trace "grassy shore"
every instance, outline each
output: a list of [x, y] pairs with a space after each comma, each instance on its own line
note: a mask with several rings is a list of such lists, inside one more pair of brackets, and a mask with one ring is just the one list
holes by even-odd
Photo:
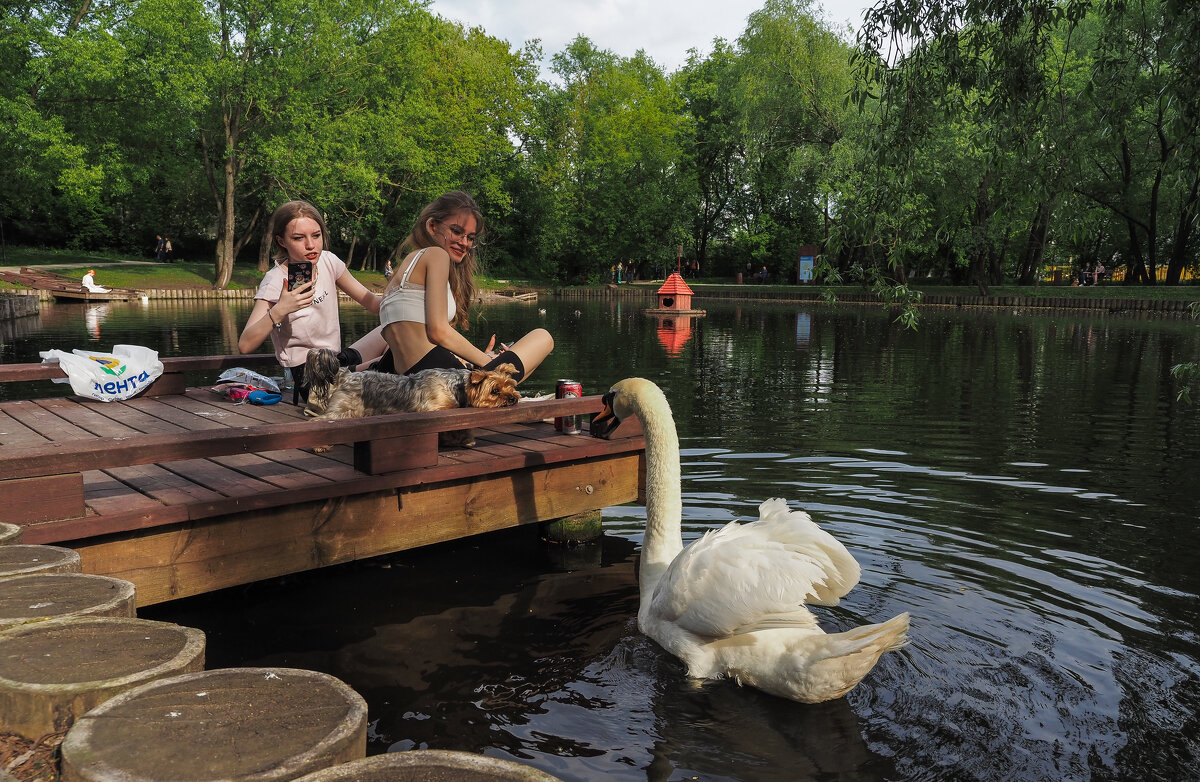
[[[18, 247], [6, 247], [4, 266], [54, 267], [46, 270], [71, 278], [80, 278], [89, 268], [95, 268], [97, 282], [104, 286], [143, 289], [211, 288], [214, 270], [212, 261], [181, 260], [171, 263], [157, 263], [144, 258], [108, 252], [80, 252]], [[992, 296], [1057, 297], [1061, 298], [1193, 301], [1200, 299], [1200, 284], [1192, 282], [1177, 286], [1140, 286], [1109, 282], [1097, 286], [1075, 287], [1064, 284], [1043, 283], [1031, 286], [1002, 285], [991, 287]], [[522, 288], [546, 289], [566, 287], [552, 281], [532, 281], [482, 276], [478, 281], [483, 289]], [[235, 266], [229, 289], [256, 289], [262, 275], [255, 264], [240, 263]], [[909, 286], [925, 294], [970, 297], [980, 296], [975, 286], [955, 286], [917, 283]], [[381, 272], [350, 269], [353, 275], [371, 290], [382, 290], [387, 282]], [[727, 289], [734, 282], [723, 278], [701, 278], [687, 281], [696, 293], [702, 295], [705, 288]], [[797, 285], [743, 284], [747, 292], [795, 292]], [[864, 292], [861, 286], [839, 286], [828, 289], [836, 295]], [[662, 281], [638, 281], [630, 287], [657, 289]], [[0, 281], [0, 289], [13, 286]], [[818, 284], [813, 289], [824, 290]]]

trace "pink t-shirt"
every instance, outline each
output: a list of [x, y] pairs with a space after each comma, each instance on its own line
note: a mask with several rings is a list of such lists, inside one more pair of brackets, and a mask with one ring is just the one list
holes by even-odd
[[[335, 351], [340, 350], [341, 343], [336, 280], [348, 269], [343, 261], [329, 251], [323, 251], [316, 263], [315, 292], [312, 305], [284, 317], [282, 328], [271, 330], [271, 338], [277, 359], [282, 367], [294, 367], [305, 363], [309, 348], [329, 348]], [[264, 276], [254, 298], [274, 303], [280, 298], [286, 276], [286, 265], [277, 262]]]

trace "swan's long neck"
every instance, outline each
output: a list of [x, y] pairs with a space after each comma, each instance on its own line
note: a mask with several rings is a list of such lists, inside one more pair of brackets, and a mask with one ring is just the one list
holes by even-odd
[[642, 424], [646, 445], [646, 505], [647, 523], [640, 566], [640, 588], [643, 595], [648, 596], [671, 562], [683, 548], [681, 530], [682, 506], [679, 443], [675, 424], [667, 401], [657, 388], [653, 386], [653, 392], [639, 395], [633, 409]]

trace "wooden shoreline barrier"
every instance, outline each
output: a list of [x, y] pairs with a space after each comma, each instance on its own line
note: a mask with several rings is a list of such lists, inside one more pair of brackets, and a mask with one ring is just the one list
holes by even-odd
[[[1086, 311], [1120, 315], [1185, 316], [1190, 314], [1189, 301], [1182, 299], [1142, 299], [1053, 296], [1000, 296], [946, 295], [925, 293], [920, 306], [965, 309], [1002, 309], [1022, 311]], [[694, 300], [698, 302], [741, 301], [765, 301], [775, 303], [829, 304], [819, 285], [797, 286], [782, 290], [777, 289], [763, 290], [753, 285], [728, 285], [694, 284]], [[554, 288], [543, 293], [564, 300], [628, 300], [655, 303], [655, 287], [639, 284], [589, 287]], [[251, 298], [255, 291], [251, 289], [232, 290], [207, 288], [148, 289], [141, 292], [149, 299], [191, 301]], [[834, 304], [881, 305], [881, 300], [874, 293], [838, 293]], [[50, 291], [12, 290], [0, 298], [29, 299], [35, 302], [53, 300]], [[494, 299], [509, 301], [537, 301], [524, 288], [507, 295], [497, 291]], [[12, 305], [10, 317], [37, 314], [26, 306]]]
[[[204, 388], [187, 387], [186, 378], [235, 366], [273, 366], [272, 355], [163, 358], [165, 372], [140, 397], [108, 404], [74, 397], [0, 401], [0, 491], [6, 499], [0, 527], [0, 665], [0, 749], [16, 741], [18, 761], [61, 746], [62, 780], [293, 779], [361, 760], [365, 754], [366, 706], [356, 692], [327, 674], [281, 668], [203, 670], [203, 639], [200, 631], [136, 618], [136, 608], [240, 584], [515, 526], [551, 522], [642, 497], [644, 443], [636, 420], [606, 440], [557, 432], [547, 419], [597, 412], [600, 396], [529, 402], [498, 410], [466, 409], [327, 422], [308, 421], [294, 405], [236, 405]], [[404, 760], [428, 765], [427, 779], [555, 779], [518, 764], [461, 753]], [[0, 365], [0, 382], [47, 380], [65, 375], [53, 364]], [[438, 432], [469, 428], [476, 437], [475, 448], [438, 451]], [[371, 780], [412, 772], [378, 762], [370, 765]], [[316, 779], [357, 778], [358, 771]], [[26, 764], [20, 778], [35, 778]]]
[[[1077, 310], [1127, 315], [1148, 314], [1174, 316], [1188, 316], [1190, 301], [1181, 299], [1140, 299], [1051, 296], [991, 296], [943, 295], [925, 293], [919, 306], [966, 309], [998, 309], [1034, 311], [1070, 311]], [[752, 285], [706, 285], [693, 283], [693, 302], [752, 302], [829, 304], [819, 285], [784, 289], [761, 290]], [[571, 300], [630, 300], [651, 303], [656, 301], [655, 288], [642, 285], [614, 285], [601, 287], [559, 288], [553, 290], [554, 297]], [[882, 306], [882, 301], [875, 294], [865, 293], [838, 293], [833, 304], [865, 305]]]

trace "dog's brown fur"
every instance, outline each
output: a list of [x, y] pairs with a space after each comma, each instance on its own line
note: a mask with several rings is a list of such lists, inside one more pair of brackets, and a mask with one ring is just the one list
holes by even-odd
[[[335, 353], [327, 349], [309, 350], [304, 375], [309, 384], [309, 395], [304, 414], [319, 420], [333, 420], [394, 413], [452, 409], [462, 407], [498, 408], [516, 404], [521, 396], [511, 375], [517, 370], [513, 364], [503, 364], [491, 371], [480, 369], [429, 369], [410, 375], [399, 375], [369, 371], [353, 372], [339, 368]], [[441, 433], [439, 439], [442, 445], [449, 447], [468, 447], [475, 443], [469, 430]]]

